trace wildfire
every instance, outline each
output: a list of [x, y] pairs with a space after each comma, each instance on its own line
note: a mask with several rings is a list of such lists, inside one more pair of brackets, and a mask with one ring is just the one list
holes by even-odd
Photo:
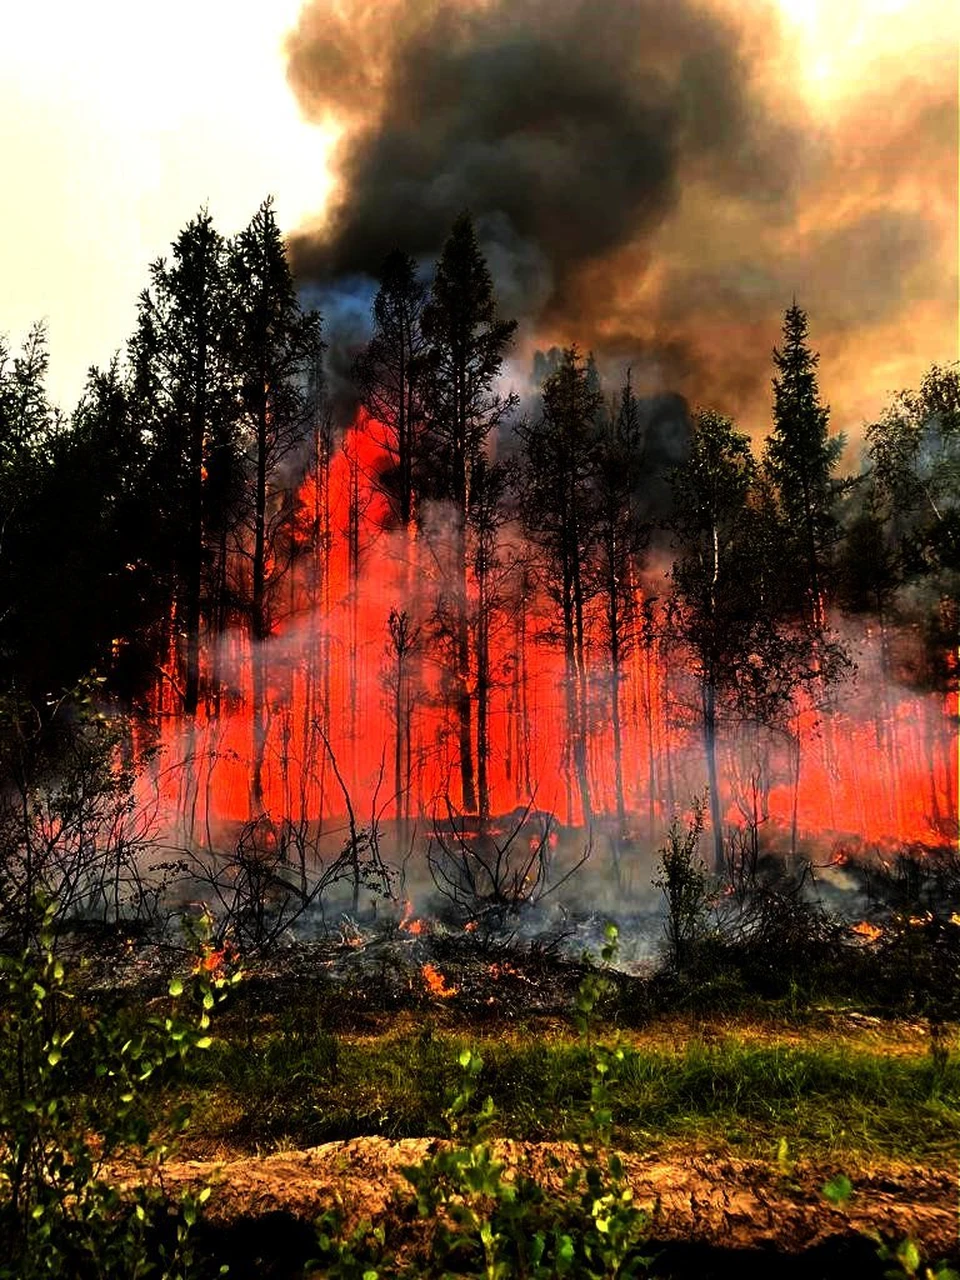
[[193, 971], [194, 975], [205, 974], [216, 976], [220, 976], [224, 967], [236, 960], [236, 951], [229, 942], [225, 942], [222, 946], [218, 948], [208, 943], [204, 944], [200, 954], [194, 964]]
[[425, 986], [429, 994], [441, 998], [449, 998], [458, 994], [458, 988], [449, 986], [443, 974], [430, 962], [423, 964], [421, 971], [421, 975]]
[[[260, 811], [306, 821], [342, 815], [339, 790], [324, 783], [327, 750], [335, 752], [355, 809], [373, 809], [382, 777], [369, 763], [384, 752], [396, 762], [390, 783], [398, 798], [388, 817], [412, 820], [432, 814], [458, 774], [456, 718], [441, 663], [431, 659], [432, 631], [427, 622], [438, 589], [428, 539], [393, 529], [382, 487], [384, 429], [361, 410], [323, 468], [305, 480], [298, 502], [326, 529], [320, 579], [304, 555], [290, 584], [290, 621], [271, 620], [271, 635], [282, 640], [259, 693], [254, 686], [255, 648], [243, 632], [232, 632], [201, 652], [202, 682], [210, 690], [186, 739], [180, 713], [178, 638], [154, 695], [164, 751], [176, 767], [143, 776], [144, 802], [155, 802], [151, 791], [201, 829], [208, 821], [246, 821]], [[794, 829], [799, 837], [855, 832], [868, 847], [903, 841], [937, 843], [956, 810], [958, 762], [955, 737], [956, 695], [904, 693], [895, 704], [855, 701], [844, 715], [829, 713], [829, 733], [820, 731], [821, 711], [804, 703], [797, 708], [796, 732], [803, 745], [801, 769], [777, 742], [764, 749], [762, 816], [772, 832]], [[526, 803], [542, 782], [541, 803], [575, 827], [582, 816], [568, 766], [558, 778], [557, 760], [570, 760], [564, 657], [558, 645], [546, 644], [546, 601], [536, 591], [504, 609], [490, 633], [490, 670], [509, 671], [509, 678], [491, 682], [486, 766], [490, 800], [498, 812]], [[671, 709], [683, 695], [683, 671], [670, 665], [665, 618], [637, 580], [635, 608], [650, 609], [650, 641], [635, 647], [621, 674], [624, 703], [637, 709], [622, 722], [623, 754], [638, 761], [623, 786], [627, 814], [648, 816], [651, 834], [668, 823], [687, 769], [702, 769], [700, 742], [691, 723], [680, 724]], [[595, 814], [613, 814], [617, 808], [610, 716], [598, 706], [586, 743]], [[748, 779], [739, 772], [737, 740], [722, 742], [727, 808], [736, 818], [747, 799]], [[384, 600], [403, 601], [419, 638], [417, 656], [390, 643]], [[521, 826], [516, 839], [547, 859], [566, 839], [551, 827], [546, 838]], [[432, 930], [406, 906], [400, 930], [416, 936]], [[262, 795], [251, 798], [251, 751], [261, 757]], [[602, 638], [600, 613], [589, 611], [585, 623], [589, 645]], [[843, 837], [834, 850], [836, 866], [856, 857], [857, 850]], [[862, 661], [878, 671], [883, 659], [875, 636]], [[491, 828], [505, 838], [515, 828], [512, 818]], [[257, 834], [273, 852], [277, 840], [269, 828]], [[277, 714], [255, 716], [257, 698]], [[315, 731], [324, 722], [330, 742], [326, 748]]]
[[851, 932], [861, 937], [870, 942], [875, 941], [881, 936], [882, 930], [876, 925], [868, 921], [862, 921], [852, 927]]
[[412, 916], [412, 903], [408, 900], [404, 900], [404, 913], [398, 924], [399, 930], [414, 936], [419, 936], [429, 933], [429, 926], [427, 922]]

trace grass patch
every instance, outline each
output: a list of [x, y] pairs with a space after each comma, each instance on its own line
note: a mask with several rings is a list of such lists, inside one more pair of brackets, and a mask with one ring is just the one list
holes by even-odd
[[[276, 1028], [242, 1043], [222, 1041], [191, 1070], [190, 1085], [197, 1103], [194, 1137], [251, 1151], [273, 1146], [305, 1146], [347, 1137], [376, 1134], [392, 1138], [445, 1134], [443, 1111], [458, 1080], [457, 1058], [463, 1048], [476, 1047], [485, 1059], [478, 1090], [494, 1098], [499, 1136], [535, 1141], [562, 1140], [583, 1129], [589, 1106], [590, 1054], [569, 1032], [558, 1030], [537, 1038], [516, 1032], [494, 1036], [433, 1027], [429, 1023], [418, 1031], [403, 1027], [376, 1037], [336, 1038], [325, 1032], [291, 1036]], [[768, 1156], [783, 1136], [797, 1155], [936, 1161], [948, 1158], [960, 1143], [960, 1056], [955, 1051], [939, 1062], [918, 1043], [915, 1052], [892, 1052], [819, 1036], [810, 1044], [765, 1042], [733, 1031], [713, 1041], [694, 1034], [678, 1039], [672, 1043], [657, 1033], [624, 1041], [625, 1054], [615, 1092], [615, 1142], [627, 1150], [648, 1150], [679, 1139], [750, 1156]]]

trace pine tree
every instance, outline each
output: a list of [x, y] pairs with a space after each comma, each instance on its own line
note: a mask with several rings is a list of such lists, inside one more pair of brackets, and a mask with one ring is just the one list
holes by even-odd
[[278, 595], [290, 569], [295, 552], [296, 491], [301, 474], [292, 464], [295, 454], [303, 464], [314, 419], [309, 380], [322, 348], [319, 315], [301, 311], [286, 253], [270, 199], [229, 247], [232, 300], [232, 343], [239, 379], [239, 443], [246, 484], [241, 509], [248, 538], [247, 552], [250, 562], [249, 629], [252, 642], [253, 752], [251, 775], [251, 816], [258, 816], [263, 807], [263, 766], [268, 724], [266, 643], [277, 621]]
[[827, 589], [830, 583], [832, 550], [841, 533], [834, 512], [835, 500], [843, 487], [833, 476], [844, 447], [843, 437], [828, 435], [829, 408], [820, 403], [817, 375], [818, 354], [809, 349], [807, 315], [794, 301], [785, 314], [782, 347], [774, 349], [773, 356], [777, 374], [773, 380], [774, 398], [774, 427], [766, 446], [766, 466], [780, 497], [784, 515], [792, 534], [796, 578], [800, 593], [797, 611], [818, 631], [826, 625]]
[[641, 486], [644, 469], [644, 435], [639, 405], [628, 374], [614, 410], [600, 426], [594, 457], [594, 498], [592, 573], [601, 608], [601, 634], [609, 666], [609, 691], [613, 740], [615, 796], [619, 841], [626, 835], [622, 733], [621, 688], [625, 663], [631, 652], [642, 622], [638, 606], [638, 588], [640, 562], [649, 540], [650, 530], [641, 513]]
[[673, 592], [672, 629], [692, 658], [699, 691], [700, 718], [707, 768], [715, 866], [719, 870], [723, 857], [722, 813], [717, 756], [718, 703], [725, 690], [735, 687], [748, 655], [755, 651], [751, 623], [758, 618], [759, 602], [754, 595], [748, 550], [743, 541], [744, 519], [757, 468], [747, 436], [737, 431], [731, 420], [709, 409], [696, 413], [689, 460], [674, 476], [675, 513], [672, 529], [678, 554], [672, 569]]
[[394, 465], [380, 481], [399, 527], [406, 530], [414, 519], [416, 475], [424, 413], [420, 401], [419, 371], [427, 348], [422, 331], [422, 317], [427, 295], [426, 286], [418, 279], [416, 262], [398, 249], [388, 256], [380, 270], [380, 287], [373, 305], [374, 333], [367, 347], [354, 364], [354, 380], [364, 407], [383, 432], [379, 441]]
[[593, 540], [592, 507], [601, 396], [575, 346], [564, 350], [559, 365], [542, 386], [542, 417], [517, 429], [523, 446], [520, 479], [520, 503], [526, 531], [539, 548], [544, 559], [546, 590], [559, 611], [565, 667], [565, 691], [568, 741], [583, 823], [589, 824], [593, 812], [588, 770], [589, 715], [588, 710], [586, 608], [592, 586], [588, 568], [588, 550]]
[[432, 466], [426, 477], [429, 495], [447, 505], [450, 521], [444, 588], [450, 599], [442, 611], [453, 652], [452, 671], [458, 728], [462, 803], [465, 811], [477, 811], [476, 771], [472, 729], [471, 654], [467, 593], [468, 574], [466, 532], [473, 472], [489, 437], [516, 405], [516, 397], [504, 397], [495, 389], [506, 352], [516, 331], [516, 322], [498, 320], [492, 279], [478, 244], [469, 214], [458, 217], [442, 253], [421, 322], [427, 345], [422, 365], [426, 425], [424, 444]]
[[182, 709], [189, 717], [197, 712], [201, 690], [201, 643], [205, 598], [224, 522], [232, 520], [223, 486], [210, 486], [210, 477], [230, 468], [235, 447], [236, 405], [236, 364], [232, 347], [226, 245], [206, 210], [202, 210], [173, 242], [172, 263], [160, 258], [151, 267], [151, 285], [140, 296], [137, 329], [131, 343], [133, 411], [152, 443], [149, 479], [151, 498], [165, 525], [162, 541], [170, 559], [176, 620], [175, 634], [184, 636]]

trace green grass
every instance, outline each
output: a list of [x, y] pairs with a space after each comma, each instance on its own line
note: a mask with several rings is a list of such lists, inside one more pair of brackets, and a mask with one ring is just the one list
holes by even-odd
[[[443, 1110], [460, 1077], [456, 1060], [463, 1047], [477, 1048], [485, 1059], [479, 1092], [493, 1096], [501, 1135], [535, 1142], [567, 1139], [582, 1129], [589, 1101], [590, 1053], [569, 1033], [555, 1032], [539, 1039], [427, 1028], [390, 1030], [378, 1037], [350, 1038], [275, 1029], [242, 1042], [220, 1041], [192, 1071], [189, 1086], [197, 1103], [194, 1138], [252, 1150], [278, 1145], [299, 1146], [367, 1134], [401, 1137], [445, 1134]], [[648, 1036], [627, 1047], [615, 1092], [615, 1140], [626, 1149], [648, 1150], [677, 1140], [745, 1155], [769, 1155], [783, 1136], [794, 1154], [941, 1162], [960, 1146], [960, 1056], [955, 1052], [939, 1067], [920, 1045], [907, 1053], [816, 1037], [810, 1044], [766, 1042], [733, 1031], [710, 1042], [695, 1035], [676, 1045]]]

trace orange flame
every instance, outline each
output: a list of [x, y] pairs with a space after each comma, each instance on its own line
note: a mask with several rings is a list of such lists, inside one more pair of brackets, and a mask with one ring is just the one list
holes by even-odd
[[862, 921], [852, 927], [851, 932], [863, 938], [868, 941], [874, 941], [881, 936], [882, 930], [874, 924], [868, 921]]
[[415, 936], [420, 936], [429, 932], [429, 926], [427, 922], [412, 916], [412, 903], [408, 900], [403, 900], [404, 913], [398, 924], [399, 930]]
[[458, 988], [448, 986], [444, 975], [432, 964], [428, 962], [421, 967], [421, 976], [429, 994], [441, 998], [449, 998], [458, 994]]
[[220, 948], [216, 948], [211, 944], [204, 944], [200, 955], [195, 961], [193, 969], [194, 975], [205, 974], [219, 976], [224, 966], [236, 958], [236, 951], [229, 942], [225, 942]]

